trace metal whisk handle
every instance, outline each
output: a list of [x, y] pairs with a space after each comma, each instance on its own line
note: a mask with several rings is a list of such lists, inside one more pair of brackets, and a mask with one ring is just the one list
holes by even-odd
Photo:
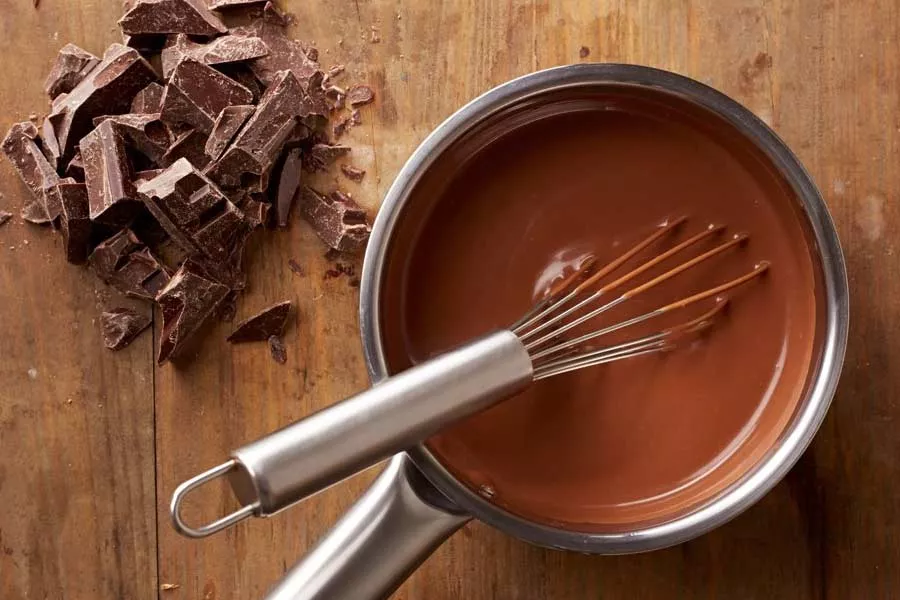
[[[424, 440], [449, 424], [481, 411], [527, 387], [533, 381], [533, 367], [528, 353], [519, 338], [510, 331], [499, 331], [409, 369], [357, 395], [342, 401], [233, 452], [231, 460], [182, 484], [174, 493], [171, 509], [175, 528], [189, 537], [205, 537], [250, 516], [269, 516], [356, 473]], [[195, 488], [222, 475], [227, 475], [243, 508], [209, 525], [193, 529], [181, 517], [181, 504], [186, 494]]]

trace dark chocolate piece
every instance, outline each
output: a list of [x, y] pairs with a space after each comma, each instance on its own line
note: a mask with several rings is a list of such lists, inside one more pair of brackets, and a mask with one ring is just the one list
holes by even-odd
[[349, 118], [341, 118], [334, 124], [332, 130], [334, 139], [338, 139], [343, 136], [349, 125]]
[[221, 263], [229, 259], [237, 241], [247, 229], [247, 224], [241, 211], [204, 175], [198, 171], [186, 159], [181, 159], [152, 180], [141, 183], [138, 190], [146, 206], [164, 229], [183, 249], [191, 254], [203, 256], [212, 261]]
[[225, 107], [236, 105], [246, 105], [252, 103], [253, 95], [251, 91], [214, 69], [192, 59], [185, 59], [176, 67], [166, 88], [162, 101], [161, 118], [168, 123], [188, 125], [207, 134], [211, 132], [216, 118]]
[[226, 340], [232, 343], [239, 343], [255, 341], [265, 341], [272, 336], [280, 336], [284, 329], [292, 305], [290, 301], [285, 301], [269, 307], [238, 324], [234, 331]]
[[46, 117], [42, 123], [40, 136], [41, 142], [41, 148], [45, 156], [52, 167], [57, 171], [60, 157], [60, 150], [51, 121]]
[[351, 107], [355, 107], [371, 103], [374, 99], [374, 91], [369, 86], [363, 85], [354, 85], [349, 90], [347, 94], [347, 101]]
[[211, 37], [221, 34], [227, 33], [227, 28], [215, 14], [210, 11], [204, 0], [138, 0], [118, 23], [125, 34], [132, 35], [161, 34], [176, 34], [180, 33], [199, 36]]
[[284, 227], [288, 225], [290, 212], [295, 200], [300, 185], [302, 165], [301, 152], [299, 148], [294, 148], [287, 155], [280, 174], [277, 190], [276, 212], [279, 227]]
[[124, 229], [115, 235], [98, 245], [91, 254], [88, 260], [91, 267], [102, 280], [128, 296], [153, 301], [161, 289], [169, 282], [170, 276], [168, 271], [130, 229]]
[[225, 107], [218, 116], [215, 122], [211, 133], [205, 147], [205, 152], [211, 161], [217, 161], [241, 128], [256, 110], [256, 106], [246, 105]]
[[60, 227], [66, 251], [67, 261], [73, 264], [82, 264], [86, 262], [89, 254], [92, 231], [92, 224], [90, 219], [87, 186], [83, 183], [79, 183], [72, 179], [63, 179], [56, 185], [55, 192], [59, 198], [61, 208]]
[[123, 44], [140, 52], [146, 55], [154, 55], [159, 53], [164, 46], [167, 40], [167, 36], [163, 34], [130, 35], [122, 33]]
[[251, 60], [263, 57], [269, 54], [269, 49], [260, 37], [236, 34], [219, 37], [208, 43], [202, 44], [194, 42], [187, 35], [179, 35], [172, 38], [163, 50], [161, 56], [161, 61], [164, 77], [169, 77], [181, 61], [188, 58], [209, 66], [226, 64]]
[[248, 89], [253, 95], [253, 104], [257, 104], [264, 92], [264, 88], [248, 65], [241, 63], [229, 63], [227, 64], [216, 65], [216, 69]]
[[311, 88], [310, 82], [314, 75], [318, 73], [320, 90], [322, 73], [317, 58], [318, 51], [288, 37], [285, 27], [285, 18], [273, 7], [267, 11], [265, 9], [263, 17], [247, 27], [236, 28], [232, 31], [245, 35], [254, 35], [261, 38], [270, 51], [268, 55], [252, 61], [250, 66], [261, 82], [270, 87], [275, 81], [280, 71], [290, 70], [306, 90]]
[[264, 5], [267, 0], [212, 0], [209, 6], [211, 10], [221, 10], [225, 9], [238, 8], [242, 9], [247, 8], [251, 8]]
[[59, 52], [44, 85], [44, 89], [51, 100], [63, 93], [70, 93], [100, 62], [99, 58], [75, 45], [70, 43], [63, 47]]
[[241, 210], [244, 214], [250, 227], [254, 228], [259, 227], [269, 227], [271, 210], [272, 205], [268, 203], [255, 200], [251, 198], [246, 198], [240, 206]]
[[186, 159], [193, 165], [200, 169], [205, 168], [210, 162], [209, 157], [206, 155], [205, 150], [208, 138], [204, 133], [196, 130], [188, 130], [178, 136], [167, 152], [160, 161], [160, 164], [167, 167], [172, 165], [180, 159]]
[[108, 48], [101, 63], [68, 94], [59, 96], [53, 103], [53, 108], [49, 118], [52, 122], [64, 162], [71, 159], [81, 139], [90, 132], [93, 126], [92, 121], [95, 117], [129, 112], [133, 96], [158, 78], [150, 65], [136, 50], [114, 43]]
[[123, 226], [136, 216], [140, 206], [132, 179], [131, 168], [125, 150], [125, 136], [112, 120], [106, 120], [81, 141], [80, 147], [83, 160], [90, 207], [90, 216], [92, 220], [111, 226]]
[[355, 167], [351, 165], [343, 164], [340, 166], [342, 172], [345, 176], [353, 181], [358, 182], [362, 181], [366, 173], [366, 171]]
[[357, 126], [362, 124], [361, 113], [359, 109], [354, 109], [351, 113], [349, 124], [351, 126]]
[[131, 113], [142, 114], [155, 114], [160, 112], [162, 105], [162, 99], [165, 88], [158, 83], [155, 82], [150, 84], [139, 92], [132, 101], [131, 108]]
[[351, 152], [351, 147], [343, 145], [320, 144], [313, 145], [303, 165], [310, 171], [322, 171], [327, 169], [330, 165]]
[[152, 321], [148, 316], [140, 314], [128, 308], [118, 308], [101, 314], [100, 321], [104, 344], [109, 349], [115, 351], [125, 348], [141, 333], [151, 325]]
[[143, 182], [149, 181], [153, 179], [159, 175], [164, 172], [165, 169], [151, 169], [147, 170], [141, 171], [135, 173], [132, 180], [136, 187]]
[[85, 178], [84, 166], [80, 150], [79, 148], [66, 168], [65, 175], [68, 177], [76, 179], [77, 181], [84, 182]]
[[286, 348], [285, 347], [282, 339], [277, 336], [270, 336], [268, 340], [271, 355], [274, 361], [282, 365], [286, 364], [287, 360]]
[[4, 225], [5, 224], [12, 218], [12, 214], [3, 210], [0, 210], [0, 226]]
[[176, 356], [190, 337], [216, 312], [219, 305], [226, 299], [230, 291], [228, 287], [194, 270], [187, 263], [173, 276], [166, 287], [161, 290], [156, 299], [162, 314], [162, 330], [157, 360], [160, 365]]
[[38, 134], [34, 123], [27, 121], [13, 125], [2, 143], [2, 148], [21, 179], [31, 191], [33, 198], [22, 211], [22, 215], [27, 221], [35, 223], [47, 223], [55, 220], [59, 213], [52, 205], [48, 205], [47, 191], [54, 187], [59, 181], [59, 177], [38, 146], [36, 141]]
[[143, 154], [153, 162], [159, 162], [168, 150], [172, 142], [168, 129], [160, 119], [160, 114], [132, 114], [100, 117], [94, 120], [98, 125], [105, 121], [112, 121], [125, 136], [132, 147]]
[[366, 221], [367, 215], [349, 196], [338, 191], [326, 196], [307, 186], [303, 186], [301, 197], [301, 211], [303, 216], [312, 226], [321, 239], [333, 249], [342, 252], [355, 252], [364, 248], [368, 240], [371, 230]]

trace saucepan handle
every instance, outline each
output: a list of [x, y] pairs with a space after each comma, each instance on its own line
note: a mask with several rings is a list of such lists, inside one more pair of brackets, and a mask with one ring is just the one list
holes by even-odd
[[444, 541], [472, 517], [455, 511], [452, 504], [425, 479], [404, 453], [393, 458], [386, 469], [370, 488], [306, 557], [286, 575], [268, 595], [265, 600], [378, 600], [388, 598], [423, 561]]

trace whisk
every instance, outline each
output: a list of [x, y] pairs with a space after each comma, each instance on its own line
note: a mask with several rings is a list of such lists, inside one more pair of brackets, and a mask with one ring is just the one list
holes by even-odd
[[[229, 460], [181, 484], [172, 496], [171, 513], [175, 529], [189, 537], [206, 537], [251, 516], [269, 516], [396, 453], [420, 443], [444, 427], [517, 394], [536, 381], [593, 366], [671, 350], [711, 329], [727, 307], [729, 292], [763, 275], [771, 265], [763, 260], [749, 271], [629, 318], [605, 322], [603, 316], [705, 262], [738, 250], [749, 242], [747, 234], [726, 235], [726, 226], [711, 224], [678, 243], [669, 239], [687, 223], [686, 216], [660, 223], [651, 234], [605, 265], [599, 266], [593, 257], [583, 261], [575, 271], [552, 286], [544, 297], [510, 328], [495, 332], [421, 364], [233, 452]], [[225, 475], [243, 507], [211, 523], [194, 528], [186, 523], [181, 513], [185, 496], [199, 486]], [[702, 304], [709, 304], [671, 326], [621, 339], [623, 330], [643, 331], [642, 324]], [[649, 252], [669, 241], [667, 250]], [[602, 338], [616, 340], [596, 346]]]

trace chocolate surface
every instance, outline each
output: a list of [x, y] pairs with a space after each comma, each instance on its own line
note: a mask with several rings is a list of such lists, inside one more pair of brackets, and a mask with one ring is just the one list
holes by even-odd
[[729, 310], [707, 334], [673, 351], [595, 367], [538, 382], [521, 395], [449, 429], [427, 442], [430, 449], [458, 478], [492, 502], [529, 519], [582, 531], [618, 532], [642, 524], [667, 521], [706, 502], [753, 467], [785, 429], [804, 390], [817, 347], [816, 267], [796, 198], [768, 161], [725, 122], [664, 93], [619, 89], [567, 92], [507, 112], [504, 121], [492, 120], [452, 147], [417, 185], [395, 235], [381, 298], [385, 350], [393, 372], [497, 328], [509, 327], [552, 285], [591, 255], [603, 265], [645, 237], [666, 218], [689, 217], [674, 239], [679, 241], [712, 223], [726, 224], [729, 232], [748, 232], [749, 243], [723, 259], [709, 263], [609, 312], [601, 323], [614, 323], [747, 272], [761, 259], [772, 261], [768, 275], [732, 293]]
[[208, 134], [212, 131], [215, 120], [224, 108], [231, 106], [250, 104], [253, 100], [253, 92], [212, 68], [195, 60], [189, 58], [181, 61], [173, 72], [162, 99], [161, 118], [172, 125], [184, 124]]
[[118, 23], [125, 34], [134, 35], [159, 34], [185, 34], [210, 37], [225, 33], [227, 29], [218, 17], [209, 10], [205, 0], [138, 0]]
[[150, 318], [127, 308], [118, 308], [101, 314], [100, 321], [104, 344], [108, 349], [115, 351], [125, 348], [141, 333], [149, 327], [152, 322]]
[[65, 46], [60, 50], [44, 85], [44, 89], [51, 100], [56, 98], [61, 94], [71, 92], [88, 74], [94, 68], [101, 62], [99, 58], [75, 45], [70, 43]]
[[38, 132], [36, 126], [29, 121], [13, 125], [2, 143], [2, 149], [12, 164], [20, 178], [32, 193], [31, 201], [27, 202], [21, 215], [30, 222], [41, 224], [50, 222], [58, 216], [58, 211], [53, 208], [52, 201], [48, 207], [47, 192], [59, 182], [59, 177], [36, 143]]
[[274, 336], [281, 336], [292, 306], [290, 301], [285, 301], [266, 308], [255, 315], [239, 323], [232, 334], [227, 338], [229, 342], [238, 343], [257, 341], [265, 341]]
[[241, 128], [256, 110], [255, 106], [249, 105], [240, 105], [225, 107], [217, 117], [205, 146], [205, 152], [211, 161], [218, 160]]
[[358, 252], [364, 248], [368, 240], [371, 230], [366, 221], [366, 213], [348, 196], [338, 191], [325, 195], [307, 186], [303, 186], [301, 193], [301, 211], [303, 216], [312, 226], [321, 239], [333, 249], [342, 252]]
[[187, 340], [206, 322], [214, 315], [218, 307], [226, 298], [230, 291], [228, 287], [192, 269], [190, 265], [185, 265], [172, 277], [167, 286], [160, 291], [156, 299], [161, 311], [163, 321], [157, 360], [160, 365], [179, 354]]
[[185, 59], [189, 58], [207, 65], [218, 65], [246, 61], [266, 56], [270, 52], [261, 38], [254, 36], [232, 34], [219, 37], [204, 45], [193, 41], [186, 35], [181, 34], [171, 39], [161, 53], [161, 62], [164, 76], [168, 78], [180, 62]]
[[89, 257], [89, 264], [99, 278], [128, 296], [149, 301], [153, 301], [158, 293], [169, 281], [169, 272], [131, 230], [124, 229], [97, 246]]
[[89, 253], [92, 228], [89, 212], [89, 204], [87, 188], [84, 183], [79, 183], [72, 179], [64, 179], [57, 184], [54, 193], [58, 195], [60, 206], [60, 227], [65, 247], [67, 261], [74, 264], [83, 264], [87, 259]]
[[131, 167], [125, 149], [125, 138], [121, 129], [111, 120], [106, 120], [81, 140], [80, 149], [85, 171], [85, 182], [87, 186], [91, 220], [112, 226], [123, 226], [132, 220], [138, 212], [140, 205], [132, 179]]
[[139, 92], [132, 101], [131, 108], [131, 113], [159, 113], [162, 105], [162, 98], [165, 87], [155, 82], [150, 84]]

